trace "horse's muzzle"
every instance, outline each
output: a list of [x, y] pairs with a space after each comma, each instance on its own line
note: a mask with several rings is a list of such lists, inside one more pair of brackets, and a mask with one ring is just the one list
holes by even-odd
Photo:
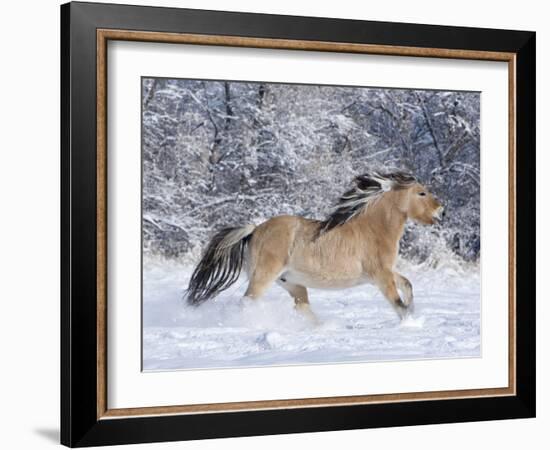
[[445, 210], [443, 206], [440, 206], [435, 212], [433, 215], [433, 217], [436, 222], [440, 222], [444, 219], [445, 215]]

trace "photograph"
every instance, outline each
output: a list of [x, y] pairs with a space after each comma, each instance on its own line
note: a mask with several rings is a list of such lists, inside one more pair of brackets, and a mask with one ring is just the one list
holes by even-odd
[[481, 357], [480, 194], [480, 92], [389, 87], [298, 84], [257, 81], [141, 77], [142, 371], [159, 371], [462, 358]]

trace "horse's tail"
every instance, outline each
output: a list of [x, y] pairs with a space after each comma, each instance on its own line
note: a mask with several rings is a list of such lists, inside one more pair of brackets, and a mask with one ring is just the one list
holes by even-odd
[[190, 305], [198, 305], [212, 298], [232, 285], [239, 278], [245, 257], [245, 253], [248, 243], [256, 225], [249, 224], [241, 227], [225, 228], [218, 232], [210, 241], [200, 261], [193, 272], [185, 296]]

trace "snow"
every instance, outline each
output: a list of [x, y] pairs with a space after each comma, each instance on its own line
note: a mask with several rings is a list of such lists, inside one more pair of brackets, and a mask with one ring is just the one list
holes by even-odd
[[365, 285], [343, 290], [309, 290], [311, 306], [319, 321], [318, 325], [295, 310], [291, 297], [275, 284], [260, 301], [242, 300], [247, 281], [243, 275], [236, 284], [213, 300], [196, 307], [187, 306], [181, 298], [193, 267], [165, 259], [145, 261], [143, 272], [143, 370], [164, 370], [328, 363], [480, 357], [480, 280], [478, 267], [461, 267], [455, 266], [428, 268], [401, 263], [399, 270], [412, 281], [415, 294], [415, 314], [402, 322], [375, 286]]

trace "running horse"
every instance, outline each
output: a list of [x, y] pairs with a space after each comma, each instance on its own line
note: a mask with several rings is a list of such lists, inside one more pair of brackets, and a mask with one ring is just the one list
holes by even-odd
[[443, 206], [413, 175], [399, 171], [389, 173], [373, 172], [358, 176], [354, 179], [352, 188], [343, 194], [330, 215], [323, 221], [287, 215], [273, 217], [257, 226], [251, 224], [223, 229], [213, 236], [191, 277], [186, 295], [189, 304], [198, 305], [212, 298], [235, 283], [244, 267], [248, 276], [249, 282], [244, 299], [257, 300], [276, 282], [293, 297], [296, 309], [315, 319], [309, 303], [307, 288], [328, 289], [340, 289], [368, 283], [376, 285], [402, 320], [414, 310], [412, 283], [394, 269], [405, 224], [408, 219], [424, 224], [433, 224], [442, 218]]

